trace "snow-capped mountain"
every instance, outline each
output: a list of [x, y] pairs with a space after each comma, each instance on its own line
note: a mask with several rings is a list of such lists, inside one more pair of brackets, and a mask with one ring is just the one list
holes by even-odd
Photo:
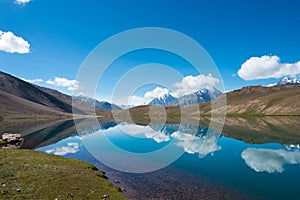
[[149, 104], [148, 102], [148, 105], [157, 106], [169, 106], [178, 105], [179, 103], [178, 104], [178, 99], [170, 94], [165, 94], [165, 95], [159, 98], [157, 98], [153, 99]]
[[191, 94], [185, 95], [181, 97], [177, 98], [171, 95], [172, 94], [167, 94], [159, 98], [156, 98], [151, 101], [148, 105], [165, 106], [178, 106], [182, 107], [190, 105], [197, 104], [210, 101], [222, 94], [220, 91], [214, 88], [213, 90], [203, 89], [198, 91]]
[[287, 150], [291, 150], [300, 149], [300, 144], [286, 144], [284, 145]]
[[199, 104], [201, 103], [210, 101], [216, 98], [220, 95], [222, 94], [219, 90], [215, 89], [211, 90], [211, 91], [207, 89], [203, 89], [191, 94], [185, 95], [179, 98], [179, 104], [181, 107], [195, 104]]
[[296, 78], [286, 77], [284, 77], [281, 81], [276, 84], [279, 85], [293, 85], [300, 84], [300, 80]]
[[110, 102], [103, 101], [99, 101], [93, 98], [80, 95], [81, 96], [76, 96], [75, 98], [80, 100], [91, 104], [96, 106], [97, 107], [103, 108], [103, 110], [123, 110], [120, 107], [114, 104], [108, 103]]

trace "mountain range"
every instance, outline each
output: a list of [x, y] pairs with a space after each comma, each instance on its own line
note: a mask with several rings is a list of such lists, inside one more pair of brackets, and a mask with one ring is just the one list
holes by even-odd
[[7, 116], [17, 118], [22, 118], [32, 116], [52, 116], [61, 117], [72, 116], [72, 110], [79, 114], [88, 114], [92, 112], [93, 105], [95, 105], [95, 109], [97, 112], [101, 112], [110, 110], [111, 108], [116, 109], [120, 108], [107, 102], [93, 101], [96, 103], [91, 105], [91, 102], [87, 101], [82, 98], [78, 98], [73, 101], [73, 109], [72, 106], [72, 96], [64, 94], [55, 90], [35, 85], [22, 80], [6, 73], [0, 71], [0, 112], [2, 117]]
[[[202, 116], [209, 116], [213, 113], [224, 115], [226, 110], [226, 116], [234, 116], [238, 117], [249, 116], [300, 116], [300, 84], [279, 84], [279, 83], [272, 87], [260, 86], [249, 86], [236, 90], [225, 93], [220, 95], [212, 101], [183, 107], [182, 109], [177, 106], [165, 106], [163, 110], [157, 106], [148, 105], [146, 106], [139, 106], [129, 109], [130, 117], [127, 110], [118, 112], [117, 120], [122, 121], [129, 120], [129, 123], [133, 121], [138, 124], [143, 124], [155, 123], [155, 121], [160, 122], [164, 120], [168, 123], [181, 123], [181, 113], [185, 116], [195, 116], [200, 114]], [[195, 107], [199, 105], [199, 109]], [[164, 101], [164, 98], [160, 99]], [[212, 109], [212, 104], [214, 105]]]
[[300, 84], [300, 80], [296, 78], [286, 77], [285, 76], [282, 80], [277, 83], [277, 85], [295, 85]]
[[[214, 88], [210, 90], [205, 88], [203, 89], [190, 94], [188, 94], [178, 98], [175, 97], [170, 94], [166, 94], [162, 97], [156, 98], [149, 102], [148, 105], [155, 106], [177, 106], [182, 107], [196, 104], [200, 104], [205, 102], [209, 102], [215, 99], [223, 93], [221, 92], [215, 88]], [[296, 78], [286, 77], [283, 78], [283, 79], [273, 86], [281, 86], [292, 85], [296, 85], [300, 84], [300, 80]]]
[[74, 97], [74, 98], [84, 102], [90, 103], [91, 105], [95, 105], [95, 107], [101, 108], [105, 111], [114, 110], [122, 110], [122, 108], [114, 104], [108, 103], [110, 102], [103, 101], [99, 101], [93, 98], [80, 95], [81, 96], [78, 96]]
[[[214, 112], [219, 112], [222, 108], [218, 106], [218, 102], [226, 96], [226, 113], [230, 115], [238, 114], [265, 115], [300, 115], [300, 80], [293, 78], [289, 78], [285, 77], [274, 86], [270, 87], [258, 86], [249, 86], [236, 90], [222, 94], [217, 90], [210, 91], [206, 89], [201, 90], [191, 94], [176, 98], [170, 94], [164, 96], [160, 98], [153, 99], [148, 106], [141, 106], [130, 110], [136, 113], [136, 118], [140, 118], [142, 123], [142, 116], [146, 116], [144, 112], [149, 111], [149, 107], [154, 106], [164, 106], [168, 110], [167, 114], [176, 115], [180, 114], [178, 107], [186, 107], [185, 110], [190, 110], [193, 115], [192, 105], [199, 105], [201, 114], [211, 114], [211, 103], [216, 104]], [[117, 110], [121, 113], [123, 112], [119, 106], [103, 101], [98, 101], [92, 98], [81, 96], [75, 97], [72, 102], [72, 96], [59, 92], [55, 90], [35, 85], [22, 80], [6, 73], [0, 71], [0, 121], [4, 118], [25, 118], [44, 117], [59, 118], [72, 117], [73, 111], [81, 115], [92, 114], [95, 109], [97, 113], [103, 113], [103, 116], [112, 116], [106, 111]]]
[[148, 103], [148, 105], [157, 106], [177, 106], [182, 107], [191, 105], [198, 104], [210, 101], [216, 98], [222, 94], [220, 91], [214, 88], [211, 91], [205, 88], [203, 89], [190, 94], [188, 94], [178, 98], [175, 97], [170, 94], [166, 94], [163, 96], [162, 97], [153, 99], [152, 101]]

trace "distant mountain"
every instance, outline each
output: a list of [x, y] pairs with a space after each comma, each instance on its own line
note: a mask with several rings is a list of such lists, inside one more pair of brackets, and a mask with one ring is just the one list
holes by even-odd
[[[270, 116], [300, 116], [300, 85], [286, 85], [284, 86], [275, 86], [271, 87], [255, 86], [249, 86], [222, 94], [212, 101], [184, 107], [173, 106], [161, 107], [148, 105], [138, 106], [126, 110], [118, 111], [114, 117], [114, 120], [121, 122], [133, 122], [140, 125], [159, 124], [166, 122], [166, 124], [179, 123], [185, 121], [189, 124], [193, 124], [198, 125], [199, 123], [197, 116], [202, 115], [201, 120], [203, 125], [208, 125], [211, 118], [212, 112], [218, 114], [223, 115], [225, 110], [227, 115], [225, 123], [229, 123], [233, 119], [240, 117], [233, 125], [239, 127], [245, 126], [244, 118], [251, 120], [254, 118], [259, 122], [262, 116], [266, 116], [271, 121], [277, 119]], [[260, 129], [260, 123], [251, 124], [251, 134]], [[216, 123], [223, 123], [222, 118], [214, 118]], [[269, 129], [270, 133], [276, 130], [279, 135], [281, 129]], [[236, 138], [240, 138], [240, 128], [236, 133]], [[291, 120], [289, 117], [279, 118], [285, 121]], [[286, 127], [292, 127], [293, 121]], [[228, 135], [233, 129], [228, 129]], [[296, 131], [300, 129], [290, 128]], [[298, 118], [291, 118], [293, 119], [298, 120]], [[258, 118], [250, 116], [258, 116]], [[273, 124], [269, 122], [265, 124]], [[156, 126], [154, 130], [158, 130]]]
[[108, 103], [110, 102], [103, 101], [99, 101], [93, 98], [89, 97], [86, 97], [81, 95], [76, 97], [74, 97], [82, 101], [87, 102], [91, 104], [97, 106], [95, 107], [100, 107], [104, 109], [104, 111], [113, 110], [122, 110], [122, 108], [114, 104]]
[[148, 105], [157, 106], [178, 106], [182, 107], [201, 103], [210, 101], [222, 94], [219, 90], [215, 89], [214, 89], [211, 91], [207, 89], [203, 89], [194, 93], [182, 96], [183, 97], [177, 98], [175, 97], [170, 94], [167, 94], [162, 97], [153, 99]]
[[186, 106], [203, 103], [204, 102], [208, 102], [216, 98], [222, 94], [219, 90], [215, 89], [214, 89], [211, 91], [207, 89], [203, 89], [189, 95], [185, 95], [179, 98], [179, 104], [181, 107]]
[[159, 98], [157, 98], [153, 99], [149, 104], [148, 102], [148, 105], [157, 106], [174, 106], [179, 104], [178, 99], [173, 96], [170, 94], [165, 94], [165, 95]]
[[[72, 111], [74, 111], [78, 114], [88, 114], [92, 112], [92, 108], [91, 103], [80, 100], [72, 102], [72, 97], [57, 91], [26, 82], [20, 79], [6, 73], [0, 72], [0, 116], [17, 117], [40, 116], [53, 116], [57, 117], [62, 116], [72, 116]], [[96, 111], [107, 111], [109, 108], [109, 103], [104, 103], [99, 102], [99, 105], [96, 105]], [[72, 103], [74, 103], [75, 107], [72, 107]], [[116, 106], [111, 106], [114, 108]]]
[[102, 101], [96, 101], [96, 106], [99, 106], [105, 109], [110, 110], [122, 110], [122, 108], [114, 104], [108, 103], [110, 102]]
[[282, 80], [277, 83], [277, 85], [281, 85], [279, 86], [286, 85], [295, 85], [300, 84], [300, 80], [296, 78], [286, 77], [285, 76]]

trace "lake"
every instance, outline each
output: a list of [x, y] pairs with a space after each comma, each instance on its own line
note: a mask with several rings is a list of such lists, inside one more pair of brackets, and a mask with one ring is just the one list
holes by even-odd
[[122, 188], [124, 195], [130, 199], [284, 199], [298, 199], [298, 181], [300, 177], [300, 156], [299, 117], [266, 117], [264, 118], [227, 118], [222, 134], [201, 126], [189, 124], [158, 124], [149, 126], [132, 124], [124, 122], [100, 122], [101, 128], [94, 126], [88, 119], [80, 121], [81, 129], [77, 131], [72, 120], [42, 125], [34, 130], [28, 128], [22, 132], [25, 138], [24, 148], [33, 148], [37, 150], [70, 158], [79, 159], [93, 163], [101, 170], [105, 171], [110, 181]]

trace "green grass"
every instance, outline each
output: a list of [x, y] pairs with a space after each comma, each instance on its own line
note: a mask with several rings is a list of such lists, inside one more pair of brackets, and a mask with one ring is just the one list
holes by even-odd
[[0, 140], [0, 146], [6, 144], [7, 142], [1, 139]]
[[107, 199], [125, 199], [117, 187], [108, 181], [104, 173], [98, 170], [94, 165], [78, 160], [64, 158], [59, 156], [51, 155], [41, 152], [31, 150], [11, 149], [0, 149], [0, 199], [84, 199], [104, 199], [106, 194]]

